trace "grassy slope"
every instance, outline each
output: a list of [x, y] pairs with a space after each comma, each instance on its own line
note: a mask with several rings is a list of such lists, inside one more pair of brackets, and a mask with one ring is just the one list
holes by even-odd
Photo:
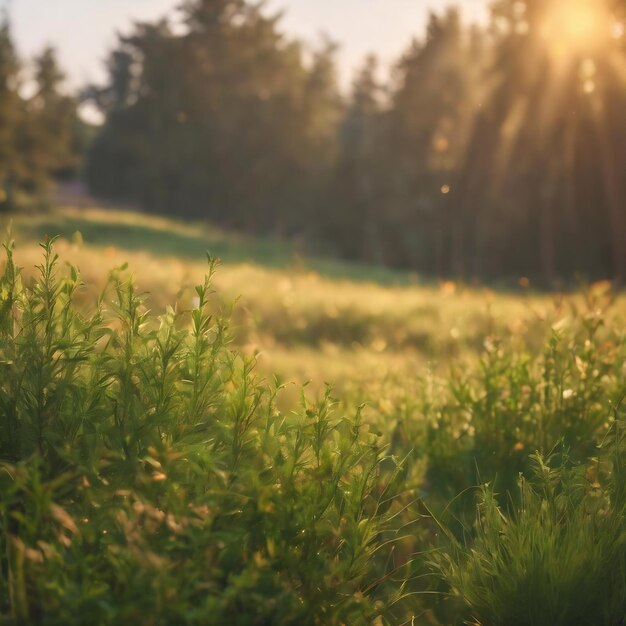
[[[371, 401], [366, 432], [381, 431], [385, 450], [408, 463], [402, 480], [410, 507], [397, 520], [404, 534], [405, 522], [412, 530], [398, 542], [395, 558], [402, 564], [416, 555], [416, 582], [422, 571], [422, 556], [440, 542], [435, 527], [422, 520], [416, 493], [437, 512], [448, 512], [454, 532], [474, 514], [474, 486], [491, 480], [504, 501], [516, 506], [514, 482], [522, 472], [534, 487], [517, 516], [506, 520], [490, 490], [484, 491], [483, 516], [474, 534], [462, 532], [467, 546], [446, 529], [441, 569], [461, 601], [460, 606], [427, 594], [411, 610], [423, 624], [448, 624], [482, 615], [481, 624], [520, 624], [520, 606], [534, 608], [532, 623], [545, 626], [596, 623], [612, 626], [625, 602], [620, 568], [603, 566], [610, 555], [623, 568], [625, 504], [610, 512], [602, 502], [623, 502], [622, 473], [611, 476], [609, 460], [576, 467], [571, 477], [567, 458], [560, 470], [542, 466], [527, 455], [536, 450], [554, 451], [562, 438], [575, 461], [598, 454], [597, 441], [604, 441], [613, 421], [612, 408], [623, 394], [623, 378], [626, 371], [623, 300], [603, 313], [612, 296], [606, 285], [595, 286], [586, 293], [563, 297], [522, 292], [515, 294], [465, 288], [454, 284], [422, 284], [409, 276], [328, 261], [303, 259], [282, 243], [241, 239], [200, 227], [130, 213], [64, 210], [49, 215], [18, 217], [14, 224], [18, 261], [31, 275], [42, 257], [36, 241], [46, 234], [63, 236], [56, 245], [62, 260], [79, 264], [90, 290], [101, 290], [110, 268], [128, 262], [141, 289], [149, 292], [148, 306], [157, 311], [175, 302], [182, 310], [192, 307], [193, 289], [205, 273], [204, 248], [222, 257], [224, 263], [215, 280], [215, 307], [227, 308], [238, 299], [233, 315], [237, 347], [250, 354], [260, 350], [259, 365], [265, 373], [277, 372], [298, 383], [311, 378], [315, 390], [326, 380], [338, 386], [347, 402]], [[283, 401], [287, 404], [299, 394], [295, 384]], [[307, 429], [316, 412], [305, 412]], [[547, 340], [555, 330], [562, 330], [560, 339]], [[461, 370], [461, 374], [446, 376], [449, 368]], [[81, 296], [90, 302], [94, 293], [86, 292]], [[617, 603], [611, 613], [607, 597]], [[563, 488], [544, 490], [558, 482]]]
[[327, 259], [304, 258], [286, 243], [228, 235], [199, 224], [189, 225], [167, 219], [120, 211], [66, 208], [52, 213], [14, 217], [12, 226], [18, 245], [17, 259], [29, 272], [40, 257], [36, 243], [47, 235], [61, 237], [57, 245], [64, 258], [79, 265], [88, 284], [103, 285], [110, 268], [128, 262], [141, 289], [149, 293], [149, 306], [157, 310], [175, 302], [182, 308], [190, 307], [193, 289], [205, 271], [204, 257], [207, 250], [223, 262], [215, 283], [222, 307], [237, 300], [234, 317], [237, 344], [247, 352], [260, 352], [259, 362], [263, 370], [300, 382], [310, 380], [317, 389], [326, 381], [341, 388], [347, 386], [364, 389], [390, 377], [422, 374], [429, 370], [444, 371], [453, 363], [463, 363], [481, 349], [487, 336], [504, 334], [512, 341], [521, 336], [542, 341], [542, 320], [549, 314], [559, 319], [564, 311], [553, 307], [553, 298], [527, 293], [499, 294], [483, 289], [466, 289], [454, 284], [422, 284], [414, 275]]

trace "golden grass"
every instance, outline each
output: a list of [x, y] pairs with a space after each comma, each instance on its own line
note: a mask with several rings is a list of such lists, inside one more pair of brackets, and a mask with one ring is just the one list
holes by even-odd
[[[260, 371], [300, 383], [310, 380], [315, 390], [327, 382], [342, 389], [371, 386], [391, 377], [418, 377], [430, 371], [443, 372], [476, 357], [487, 339], [495, 335], [514, 342], [518, 338], [542, 345], [546, 318], [556, 323], [566, 318], [570, 307], [582, 301], [580, 296], [567, 297], [529, 293], [500, 293], [480, 288], [473, 289], [450, 283], [423, 285], [392, 286], [324, 277], [304, 266], [279, 269], [251, 263], [225, 262], [215, 276], [216, 305], [226, 311], [233, 303], [233, 329], [238, 347], [249, 354], [258, 353]], [[72, 241], [61, 237], [55, 245], [63, 261], [78, 265], [87, 286], [82, 297], [89, 301], [101, 290], [111, 269], [126, 263], [140, 290], [149, 293], [147, 305], [157, 311], [176, 303], [180, 310], [190, 309], [194, 295], [193, 286], [201, 282], [207, 266], [202, 261], [113, 246], [97, 246], [85, 243], [78, 234]], [[64, 209], [54, 215], [88, 222], [94, 227], [110, 223], [120, 228], [140, 225], [162, 233], [197, 235], [196, 227], [163, 218], [121, 211]], [[28, 277], [40, 261], [40, 248], [28, 233], [41, 219], [50, 222], [50, 215], [19, 217], [15, 224], [17, 245], [16, 258]], [[218, 238], [219, 232], [207, 228], [206, 233]]]

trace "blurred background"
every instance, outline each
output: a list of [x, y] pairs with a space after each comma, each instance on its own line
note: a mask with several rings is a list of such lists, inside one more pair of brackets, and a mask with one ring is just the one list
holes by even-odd
[[626, 40], [625, 36], [626, 2], [618, 0], [467, 0], [455, 4], [436, 0], [112, 0], [5, 1], [0, 36], [0, 202], [5, 213], [64, 204], [124, 207], [187, 221], [206, 222], [229, 232], [293, 243], [306, 253], [351, 260], [431, 277], [547, 287], [571, 284], [577, 277], [623, 279], [626, 271]]

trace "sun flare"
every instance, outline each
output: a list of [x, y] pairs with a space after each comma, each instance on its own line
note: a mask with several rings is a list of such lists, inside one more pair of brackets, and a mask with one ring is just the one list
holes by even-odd
[[610, 12], [597, 0], [557, 0], [551, 4], [545, 16], [542, 33], [554, 53], [560, 56], [583, 53], [588, 53], [603, 46], [610, 38], [612, 22]]

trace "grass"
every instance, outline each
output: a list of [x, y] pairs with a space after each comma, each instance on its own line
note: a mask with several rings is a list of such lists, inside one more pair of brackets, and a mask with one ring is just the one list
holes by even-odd
[[[149, 293], [149, 306], [158, 312], [176, 301], [181, 309], [191, 306], [194, 285], [203, 277], [205, 250], [222, 259], [222, 267], [215, 280], [223, 311], [237, 300], [233, 321], [238, 348], [250, 355], [259, 350], [261, 368], [269, 374], [279, 372], [284, 378], [301, 383], [310, 379], [319, 390], [327, 380], [341, 387], [354, 383], [362, 385], [395, 372], [425, 372], [432, 368], [443, 373], [450, 362], [476, 355], [492, 332], [509, 332], [514, 337], [533, 335], [553, 308], [550, 296], [527, 294], [498, 294], [485, 290], [468, 289], [452, 283], [421, 284], [411, 275], [321, 259], [304, 259], [287, 246], [224, 235], [205, 226], [189, 226], [161, 218], [116, 211], [66, 209], [48, 215], [15, 217], [12, 225], [18, 241], [17, 258], [25, 268], [34, 267], [38, 257], [37, 243], [44, 235], [62, 235], [57, 247], [66, 260], [81, 267], [87, 284], [93, 288], [85, 297], [93, 297], [106, 279], [109, 268], [128, 262], [136, 278], [138, 289]], [[537, 343], [543, 340], [541, 329], [537, 334]]]
[[[499, 626], [555, 626], [577, 624], [612, 626], [623, 623], [625, 602], [626, 544], [624, 533], [624, 514], [623, 487], [615, 483], [623, 477], [620, 470], [604, 476], [603, 484], [588, 479], [589, 468], [561, 463], [536, 455], [530, 479], [519, 478], [520, 503], [510, 514], [503, 513], [491, 488], [486, 486], [481, 492], [471, 547], [452, 540], [453, 549], [441, 555], [438, 565], [451, 584], [453, 595], [466, 602], [475, 623]], [[624, 450], [614, 450], [622, 465]]]
[[380, 469], [386, 458], [376, 437], [363, 430], [358, 412], [353, 417], [336, 414], [329, 393], [314, 405], [303, 400], [298, 414], [282, 415], [273, 402], [278, 389], [261, 385], [252, 375], [253, 362], [229, 351], [226, 321], [212, 316], [208, 309], [213, 261], [204, 282], [196, 286], [197, 304], [187, 315], [187, 328], [178, 328], [179, 317], [172, 308], [158, 318], [149, 316], [131, 282], [112, 275], [108, 292], [91, 315], [83, 316], [71, 303], [80, 281], [76, 268], [61, 276], [50, 242], [46, 244], [36, 280], [24, 285], [13, 262], [10, 246], [0, 289], [4, 297], [0, 314], [1, 418], [0, 573], [0, 614], [14, 624], [142, 623], [184, 624], [366, 624], [386, 614], [399, 592], [385, 583], [395, 573], [387, 555], [394, 538], [391, 505], [397, 493], [399, 470]]
[[[35, 241], [40, 241], [46, 236], [60, 236], [71, 240], [77, 232], [89, 246], [102, 248], [113, 246], [129, 251], [145, 251], [158, 257], [171, 256], [186, 260], [203, 261], [207, 250], [227, 264], [248, 263], [270, 268], [283, 268], [291, 266], [304, 268], [305, 262], [302, 251], [296, 246], [277, 239], [251, 237], [222, 232], [203, 223], [185, 224], [174, 220], [125, 211], [114, 210], [65, 208], [25, 218], [18, 216], [14, 219], [15, 226], [23, 236]], [[325, 276], [356, 281], [373, 281], [385, 284], [408, 284], [415, 279], [410, 274], [374, 266], [367, 266], [320, 257], [306, 257], [306, 267]]]
[[[66, 210], [54, 215], [19, 217], [14, 224], [18, 245], [5, 263], [0, 295], [0, 616], [6, 623], [77, 624], [88, 614], [92, 623], [189, 624], [454, 624], [621, 625], [626, 609], [622, 399], [626, 366], [623, 299], [603, 282], [571, 295], [496, 292], [449, 283], [421, 284], [411, 277], [399, 281], [351, 280], [339, 271], [324, 275], [302, 258], [286, 267], [262, 261], [272, 251], [215, 233], [217, 247], [233, 248], [219, 269], [195, 258], [194, 245], [203, 239], [190, 226], [130, 213]], [[42, 250], [33, 238], [55, 223], [67, 225], [66, 235]], [[73, 234], [74, 220], [88, 222], [92, 240]], [[11, 259], [25, 267], [19, 275]]]

